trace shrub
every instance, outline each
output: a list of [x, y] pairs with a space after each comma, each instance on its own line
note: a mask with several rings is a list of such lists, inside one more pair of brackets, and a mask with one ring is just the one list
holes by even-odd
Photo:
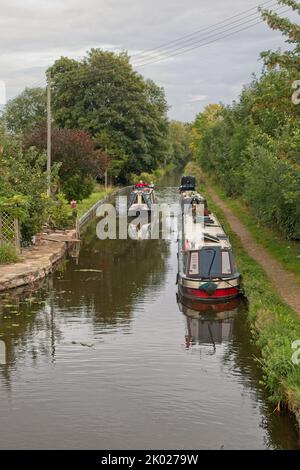
[[53, 200], [50, 206], [49, 210], [50, 224], [51, 228], [58, 229], [65, 229], [71, 226], [73, 221], [71, 210], [67, 201], [63, 193], [58, 193], [57, 200]]
[[62, 184], [62, 189], [68, 201], [70, 201], [73, 199], [80, 201], [84, 199], [89, 197], [93, 191], [95, 184], [93, 179], [88, 177], [84, 178], [79, 174], [76, 174], [71, 177]]
[[18, 255], [16, 251], [15, 247], [9, 244], [2, 244], [4, 245], [0, 245], [0, 264], [5, 264], [14, 263], [18, 261]]

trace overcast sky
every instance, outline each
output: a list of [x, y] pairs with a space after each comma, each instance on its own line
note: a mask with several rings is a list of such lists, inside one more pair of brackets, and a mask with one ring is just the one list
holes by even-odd
[[[1, 43], [0, 66], [0, 80], [5, 80], [8, 98], [14, 96], [26, 87], [38, 83], [43, 78], [46, 67], [62, 55], [78, 58], [93, 46], [114, 50], [126, 49], [133, 55], [180, 38], [203, 28], [207, 28], [253, 7], [253, 10], [218, 26], [202, 32], [202, 36], [194, 36], [189, 40], [207, 42], [235, 31], [231, 28], [241, 29], [256, 21], [255, 16], [245, 16], [255, 12], [254, 8], [259, 4], [258, 0], [52, 0], [0, 0], [0, 31]], [[166, 60], [136, 68], [145, 76], [151, 78], [165, 89], [170, 108], [170, 117], [182, 120], [192, 120], [199, 111], [208, 103], [221, 101], [227, 103], [238, 97], [243, 84], [250, 81], [252, 73], [261, 71], [261, 63], [258, 59], [261, 50], [276, 49], [284, 44], [281, 34], [271, 31], [264, 22], [252, 28], [241, 31], [236, 34]], [[153, 55], [145, 57], [136, 55], [133, 59], [137, 65], [158, 57]], [[156, 53], [161, 60], [172, 51], [159, 49]]]

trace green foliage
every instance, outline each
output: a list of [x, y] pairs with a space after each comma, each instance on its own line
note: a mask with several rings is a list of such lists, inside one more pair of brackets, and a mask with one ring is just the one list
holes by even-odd
[[169, 151], [167, 107], [163, 90], [149, 80], [144, 80], [142, 76], [133, 71], [126, 53], [117, 54], [97, 49], [92, 49], [83, 60], [79, 61], [67, 58], [58, 59], [51, 69], [53, 88], [53, 108], [55, 121], [58, 126], [64, 128], [81, 128], [91, 133], [99, 149], [108, 152], [112, 159], [110, 171], [112, 176], [117, 176], [121, 180], [126, 181], [132, 172], [150, 171], [158, 167]]
[[148, 183], [148, 184], [152, 183], [156, 185], [158, 185], [163, 178], [167, 175], [171, 173], [175, 169], [177, 165], [174, 163], [170, 163], [164, 168], [159, 168], [150, 173], [146, 172], [142, 172], [141, 174], [137, 175], [133, 173], [130, 177], [130, 183], [135, 184], [137, 184], [141, 179], [144, 183]]
[[55, 200], [51, 200], [48, 210], [49, 219], [51, 228], [56, 229], [62, 229], [60, 230], [66, 229], [72, 226], [73, 222], [70, 206], [68, 202], [63, 193], [59, 193]]
[[[299, 209], [300, 205], [300, 107], [292, 103], [293, 83], [299, 78], [300, 60], [300, 27], [288, 20], [271, 11], [261, 9], [263, 18], [267, 21], [270, 27], [280, 31], [287, 37], [288, 43], [294, 45], [294, 49], [283, 53], [264, 52], [263, 57], [270, 69], [264, 70], [259, 78], [254, 77], [251, 84], [244, 88], [238, 102], [234, 102], [231, 106], [211, 105], [198, 115], [194, 123], [193, 130], [194, 137], [192, 146], [195, 154], [203, 169], [212, 175], [221, 183], [227, 196], [239, 196], [254, 209], [259, 220], [270, 225], [276, 226], [289, 238], [300, 239]], [[300, 13], [300, 4], [292, 0], [279, 0], [280, 4], [291, 6], [295, 12]], [[276, 65], [281, 67], [272, 68]]]
[[171, 160], [176, 166], [181, 167], [191, 158], [192, 151], [191, 147], [192, 141], [192, 130], [191, 125], [187, 123], [183, 123], [179, 121], [171, 121], [169, 127], [169, 131], [171, 146]]
[[[267, 22], [271, 29], [280, 31], [287, 38], [286, 43], [295, 45], [294, 49], [283, 52], [279, 51], [275, 52], [271, 51], [266, 51], [261, 54], [261, 56], [268, 67], [274, 67], [278, 65], [286, 69], [292, 69], [298, 71], [300, 70], [300, 26], [287, 18], [283, 18], [277, 13], [271, 10], [260, 8], [263, 19]], [[294, 0], [278, 0], [278, 4], [292, 8], [294, 12], [300, 14], [300, 3]]]
[[95, 185], [95, 181], [91, 178], [88, 177], [84, 178], [79, 174], [75, 174], [69, 178], [69, 179], [62, 183], [62, 188], [65, 195], [68, 201], [74, 200], [80, 201], [86, 198], [88, 198], [93, 191]]
[[299, 198], [300, 162], [299, 158], [300, 144], [299, 130], [300, 124], [300, 108], [292, 104], [291, 98], [292, 90], [291, 86], [296, 75], [287, 71], [265, 71], [259, 79], [254, 78], [250, 86], [244, 88], [239, 101], [229, 106], [211, 105], [198, 115], [193, 126], [194, 138], [193, 145], [195, 154], [203, 169], [215, 177], [223, 186], [227, 196], [240, 196], [255, 209], [260, 220], [278, 227], [288, 238], [300, 238], [299, 209]]
[[45, 120], [47, 108], [46, 103], [46, 93], [45, 89], [39, 88], [26, 88], [23, 92], [15, 98], [9, 101], [6, 106], [4, 115], [4, 119], [9, 130], [17, 134], [20, 134], [31, 129], [40, 122]]
[[77, 210], [78, 216], [79, 218], [85, 214], [91, 207], [106, 196], [112, 192], [112, 188], [110, 187], [109, 187], [106, 192], [103, 187], [99, 186], [97, 186], [95, 192], [94, 192], [87, 198], [81, 201], [78, 205]]
[[[6, 134], [4, 130], [0, 128], [0, 143], [3, 149], [1, 157], [0, 176], [0, 207], [8, 211], [21, 219], [21, 234], [23, 243], [30, 243], [32, 236], [41, 231], [43, 225], [48, 219], [52, 200], [46, 195], [47, 187], [46, 159], [45, 154], [39, 154], [36, 149], [32, 148], [24, 150], [18, 137]], [[57, 165], [53, 165], [52, 172], [52, 182], [54, 187], [57, 187], [57, 179], [58, 169]]]
[[1, 244], [0, 247], [0, 265], [3, 264], [8, 264], [17, 262], [19, 258], [16, 251], [15, 247], [9, 244]]

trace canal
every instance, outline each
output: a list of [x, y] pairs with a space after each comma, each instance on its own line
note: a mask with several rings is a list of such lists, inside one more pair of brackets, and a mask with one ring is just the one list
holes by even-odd
[[[96, 236], [96, 222], [92, 222], [84, 232], [79, 258], [66, 260], [52, 276], [37, 286], [0, 295], [0, 338], [6, 349], [6, 359], [0, 366], [0, 413], [1, 419], [0, 448], [91, 449], [163, 449], [299, 449], [299, 440], [295, 421], [289, 416], [276, 414], [270, 406], [262, 386], [259, 368], [252, 357], [260, 355], [251, 344], [245, 309], [242, 304], [233, 304], [216, 313], [209, 309], [198, 311], [176, 302], [177, 242], [162, 240], [113, 240], [99, 241]], [[164, 187], [159, 192], [160, 201], [174, 202], [178, 195], [175, 187]]]

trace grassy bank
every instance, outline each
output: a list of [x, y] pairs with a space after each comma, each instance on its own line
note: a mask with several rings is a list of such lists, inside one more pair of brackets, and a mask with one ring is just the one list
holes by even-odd
[[276, 406], [278, 410], [282, 407], [287, 407], [296, 414], [299, 421], [300, 417], [300, 365], [293, 364], [292, 357], [294, 351], [291, 344], [296, 340], [300, 340], [300, 319], [289, 306], [284, 303], [274, 289], [268, 277], [260, 266], [250, 258], [243, 247], [239, 238], [231, 229], [225, 218], [223, 213], [211, 200], [205, 190], [205, 179], [198, 166], [192, 162], [185, 169], [185, 174], [194, 174], [201, 189], [206, 194], [211, 210], [215, 212], [219, 218], [231, 240], [239, 269], [243, 276], [245, 294], [249, 302], [249, 322], [253, 338], [262, 353], [258, 359], [263, 373], [263, 381], [270, 395], [270, 399]]
[[113, 191], [113, 187], [108, 187], [107, 192], [103, 186], [97, 185], [93, 193], [87, 198], [78, 203], [77, 209], [79, 218], [83, 216], [89, 209], [101, 199], [105, 197]]

